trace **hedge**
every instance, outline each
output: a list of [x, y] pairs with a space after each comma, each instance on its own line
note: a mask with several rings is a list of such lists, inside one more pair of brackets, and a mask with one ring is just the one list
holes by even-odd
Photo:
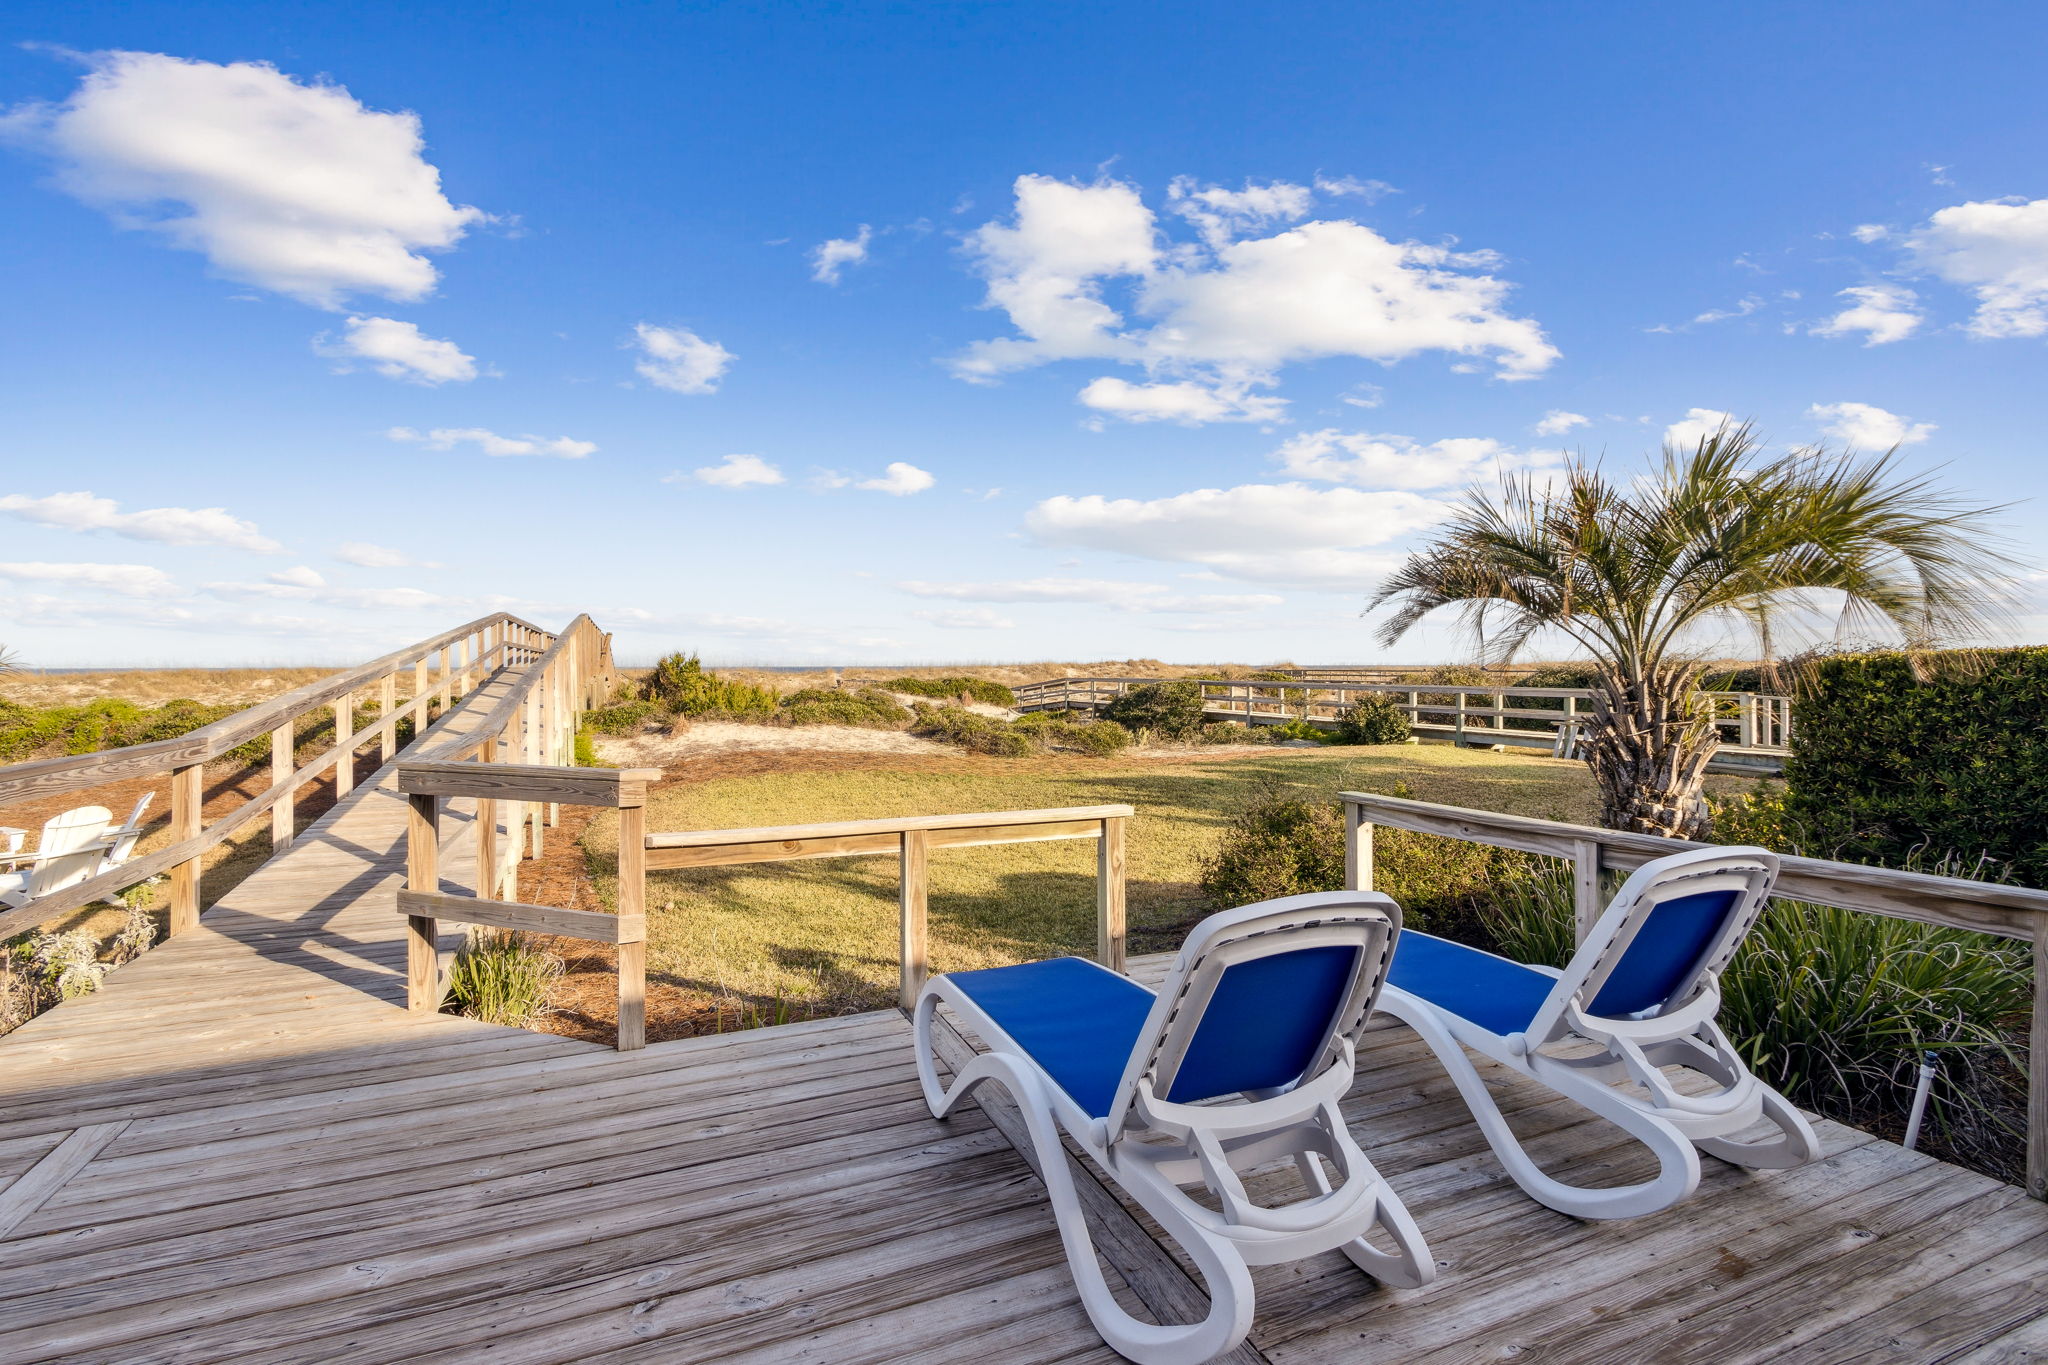
[[2005, 876], [2028, 886], [2048, 886], [2048, 646], [2004, 650], [1956, 652], [1925, 657], [1919, 678], [1906, 655], [1891, 652], [1836, 656], [1817, 662], [1796, 704], [1796, 721], [1786, 773], [1787, 811], [1819, 855], [1932, 870], [1946, 858], [1960, 875]]

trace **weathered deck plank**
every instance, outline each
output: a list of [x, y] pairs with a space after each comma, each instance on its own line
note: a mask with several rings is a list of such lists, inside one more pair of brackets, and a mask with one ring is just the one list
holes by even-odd
[[[393, 911], [405, 809], [383, 772], [208, 913], [202, 926], [115, 973], [101, 994], [61, 1007], [0, 1042], [0, 1210], [16, 1210], [0, 1237], [0, 1357], [10, 1361], [467, 1362], [543, 1365], [589, 1362], [971, 1361], [978, 1365], [1112, 1361], [1079, 1311], [1037, 1179], [976, 1105], [944, 1125], [925, 1114], [911, 1066], [908, 1025], [893, 1011], [655, 1046], [633, 1053], [404, 1010], [403, 922]], [[1417, 1292], [1380, 1289], [1338, 1255], [1256, 1272], [1261, 1312], [1244, 1359], [1365, 1365], [1534, 1358], [1567, 1362], [2028, 1361], [2048, 1347], [2048, 1295], [2035, 1272], [2048, 1245], [2048, 1211], [2008, 1188], [1830, 1124], [1821, 1126], [1830, 1158], [1806, 1170], [1751, 1176], [1712, 1163], [1696, 1200], [1659, 1219], [1583, 1224], [1538, 1207], [1502, 1176], [1428, 1052], [1403, 1028], [1373, 1030], [1346, 1114], [1445, 1262], [1439, 1282]], [[1498, 1077], [1505, 1111], [1537, 1152], [1601, 1178], [1630, 1179], [1641, 1154], [1568, 1104]], [[1187, 1303], [1186, 1259], [1172, 1246], [1129, 1264], [1155, 1302]], [[468, 840], [451, 841], [448, 880], [466, 886]], [[1142, 979], [1164, 969], [1157, 957], [1131, 964]], [[1154, 1235], [1138, 1213], [1128, 1235]]]

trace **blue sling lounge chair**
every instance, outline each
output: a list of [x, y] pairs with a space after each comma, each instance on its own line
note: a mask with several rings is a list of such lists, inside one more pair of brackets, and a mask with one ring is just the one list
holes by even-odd
[[[992, 1080], [1012, 1095], [1024, 1117], [1081, 1300], [1104, 1341], [1125, 1357], [1149, 1365], [1202, 1362], [1235, 1347], [1250, 1329], [1255, 1305], [1248, 1266], [1281, 1263], [1335, 1249], [1389, 1286], [1417, 1286], [1432, 1278], [1435, 1267], [1410, 1216], [1350, 1136], [1337, 1105], [1353, 1083], [1355, 1041], [1378, 996], [1398, 930], [1399, 907], [1374, 892], [1336, 892], [1285, 897], [1213, 915], [1193, 929], [1157, 993], [1090, 962], [1069, 958], [933, 977], [919, 999], [914, 1018], [920, 1076], [931, 1112], [942, 1119], [980, 1086]], [[1198, 1324], [1159, 1325], [1136, 1318], [1118, 1306], [1100, 1269], [1059, 1132], [1061, 1128], [1189, 1254], [1206, 1282], [1211, 1310]], [[932, 1043], [933, 1018], [942, 1003], [987, 1045], [947, 1086], [938, 1077]], [[1294, 1203], [1254, 1203], [1242, 1179], [1252, 1168], [1291, 1161], [1305, 1191]], [[1364, 1237], [1377, 1225], [1395, 1247], [1383, 1252]], [[1193, 1186], [1205, 1187], [1217, 1209], [1190, 1195]]]
[[[1644, 865], [1629, 878], [1563, 970], [1529, 966], [1412, 930], [1401, 936], [1380, 1008], [1412, 1026], [1436, 1052], [1508, 1173], [1533, 1197], [1556, 1210], [1584, 1218], [1627, 1218], [1666, 1209], [1693, 1193], [1701, 1176], [1697, 1150], [1754, 1169], [1794, 1167], [1819, 1155], [1817, 1137], [1799, 1110], [1747, 1070], [1714, 1020], [1720, 1003], [1719, 977], [1764, 907], [1777, 876], [1777, 857], [1759, 848], [1725, 847], [1685, 851]], [[1465, 1049], [1472, 1049], [1578, 1102], [1650, 1147], [1661, 1167], [1653, 1181], [1623, 1187], [1591, 1188], [1562, 1184], [1536, 1167], [1510, 1129]], [[1681, 1093], [1664, 1070], [1673, 1065], [1697, 1072], [1719, 1087], [1708, 1094]], [[1778, 1133], [1747, 1141], [1732, 1136], [1765, 1121]]]

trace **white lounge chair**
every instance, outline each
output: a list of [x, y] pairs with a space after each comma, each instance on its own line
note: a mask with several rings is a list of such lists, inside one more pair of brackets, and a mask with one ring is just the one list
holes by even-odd
[[[1412, 1287], [1430, 1281], [1436, 1268], [1413, 1221], [1349, 1134], [1338, 1105], [1353, 1083], [1355, 1041], [1378, 996], [1398, 929], [1399, 907], [1374, 892], [1336, 892], [1286, 897], [1213, 915], [1193, 929], [1157, 993], [1084, 959], [1068, 958], [935, 977], [924, 987], [914, 1017], [918, 1068], [930, 1110], [942, 1119], [981, 1085], [993, 1081], [1009, 1092], [1023, 1114], [1082, 1303], [1106, 1343], [1127, 1358], [1152, 1365], [1205, 1361], [1235, 1347], [1250, 1329], [1255, 1305], [1248, 1266], [1283, 1263], [1334, 1249], [1389, 1286]], [[1211, 1310], [1198, 1324], [1156, 1325], [1130, 1315], [1116, 1303], [1097, 1261], [1059, 1133], [1061, 1127], [1185, 1249], [1206, 1281]], [[989, 1046], [945, 1086], [937, 1076], [932, 1041], [933, 1016], [944, 1003]], [[1306, 1197], [1281, 1206], [1253, 1203], [1242, 1180], [1253, 1168], [1291, 1160]], [[1395, 1246], [1383, 1252], [1364, 1238], [1377, 1225]], [[1212, 1210], [1182, 1187], [1204, 1186], [1221, 1208]]]
[[0, 875], [0, 903], [14, 909], [95, 875], [106, 851], [101, 842], [112, 817], [106, 807], [86, 806], [66, 811], [45, 823], [33, 858], [25, 869]]
[[[1583, 1218], [1627, 1218], [1667, 1209], [1692, 1193], [1701, 1177], [1697, 1150], [1752, 1169], [1795, 1167], [1817, 1157], [1820, 1145], [1810, 1125], [1792, 1104], [1748, 1071], [1715, 1021], [1721, 998], [1719, 978], [1769, 898], [1779, 868], [1775, 855], [1759, 848], [1727, 847], [1687, 851], [1645, 864], [1629, 878], [1564, 969], [1533, 967], [1413, 930], [1401, 936], [1380, 1008], [1414, 1027], [1441, 1059], [1498, 1158], [1527, 1193], [1556, 1210]], [[1658, 1176], [1641, 1184], [1604, 1188], [1567, 1185], [1543, 1173], [1523, 1149], [1464, 1049], [1469, 1047], [1583, 1105], [1647, 1145], [1661, 1163]], [[1685, 1094], [1663, 1070], [1674, 1065], [1702, 1074], [1720, 1088], [1709, 1093]], [[1767, 1120], [1779, 1130], [1775, 1136], [1740, 1141], [1731, 1136]]]

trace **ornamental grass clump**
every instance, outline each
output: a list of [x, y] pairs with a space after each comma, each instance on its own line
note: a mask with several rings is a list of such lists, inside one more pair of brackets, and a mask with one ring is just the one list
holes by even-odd
[[561, 958], [532, 946], [524, 936], [514, 931], [476, 928], [457, 952], [450, 970], [450, 1001], [461, 1014], [491, 1023], [517, 1027], [526, 1027], [547, 1012], [550, 991], [565, 969]]

